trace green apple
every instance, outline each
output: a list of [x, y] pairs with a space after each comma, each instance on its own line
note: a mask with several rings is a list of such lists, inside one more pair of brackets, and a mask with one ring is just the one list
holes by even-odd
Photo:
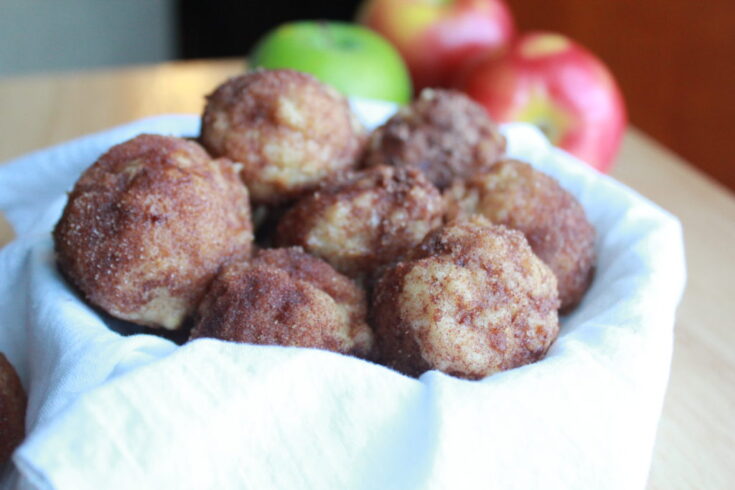
[[288, 68], [312, 74], [323, 82], [331, 85], [347, 95], [388, 101], [404, 104], [410, 101], [412, 93], [411, 81], [406, 66], [395, 48], [377, 33], [358, 25], [340, 22], [314, 21], [302, 21], [284, 24], [266, 34], [256, 45], [248, 59], [251, 66], [271, 69]]

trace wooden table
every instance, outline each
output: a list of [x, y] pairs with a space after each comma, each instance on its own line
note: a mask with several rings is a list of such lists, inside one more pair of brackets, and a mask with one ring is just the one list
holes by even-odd
[[[674, 359], [650, 476], [649, 489], [695, 488], [714, 489], [735, 488], [735, 290], [733, 279], [735, 268], [735, 196], [632, 127], [627, 132], [613, 175], [678, 216], [684, 225], [689, 276], [687, 289], [678, 313]], [[146, 116], [167, 113], [200, 113], [204, 96], [220, 82], [243, 69], [243, 61], [227, 60], [211, 62], [188, 62], [110, 70], [5, 79], [0, 82], [0, 162], [29, 151]], [[0, 246], [12, 239], [12, 230], [0, 215]]]

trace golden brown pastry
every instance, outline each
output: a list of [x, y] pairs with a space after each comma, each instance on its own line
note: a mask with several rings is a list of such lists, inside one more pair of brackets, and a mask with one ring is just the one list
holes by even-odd
[[366, 322], [366, 299], [363, 291], [349, 279], [337, 272], [325, 262], [307, 254], [297, 247], [259, 251], [251, 262], [234, 261], [223, 268], [214, 281], [198, 310], [198, 318], [191, 334], [191, 339], [206, 337], [253, 344], [311, 347], [366, 357], [372, 349], [373, 334]]
[[456, 184], [445, 192], [449, 219], [478, 212], [493, 222], [521, 231], [526, 237], [533, 251], [552, 269], [557, 279], [562, 311], [568, 311], [577, 305], [588, 288], [592, 279], [595, 260], [595, 230], [587, 219], [583, 208], [575, 198], [560, 186], [556, 180], [525, 163], [512, 160], [505, 160], [496, 164], [487, 172]]
[[14, 450], [23, 440], [25, 436], [25, 419], [27, 402], [26, 395], [16, 371], [6, 358], [4, 354], [0, 353], [0, 464], [9, 460]]
[[456, 179], [465, 178], [486, 169], [505, 152], [505, 138], [499, 133], [497, 125], [491, 120], [484, 109], [465, 95], [457, 91], [440, 89], [424, 89], [412, 104], [401, 109], [389, 120], [372, 134], [365, 156], [365, 164], [369, 166], [385, 164], [402, 167], [409, 166], [420, 169], [438, 188], [443, 189]]
[[389, 366], [408, 375], [416, 376], [432, 368], [463, 378], [479, 379], [491, 374], [535, 361], [543, 357], [558, 333], [559, 326], [557, 312], [559, 304], [554, 276], [550, 269], [534, 255], [521, 233], [502, 226], [494, 225], [478, 214], [469, 218], [452, 222], [431, 234], [411, 253], [409, 258], [394, 265], [382, 276], [374, 290], [371, 316], [380, 358]]
[[252, 241], [252, 230], [247, 190], [238, 178], [236, 166], [225, 160], [212, 160], [198, 144], [178, 138], [155, 135], [140, 135], [109, 150], [80, 177], [71, 193], [63, 214], [54, 231], [55, 246], [60, 270], [84, 295], [88, 301], [116, 317], [143, 325], [177, 330], [184, 319], [197, 305], [205, 289], [225, 259], [234, 254], [248, 256]]
[[203, 116], [201, 141], [212, 155], [226, 157], [242, 164], [241, 176], [250, 190], [253, 201], [257, 203], [274, 204], [292, 199], [316, 187], [320, 181], [343, 170], [353, 167], [363, 148], [365, 139], [364, 131], [352, 113], [345, 97], [310, 75], [290, 70], [257, 70], [228, 80], [208, 96]]
[[444, 210], [441, 194], [417, 169], [379, 166], [345, 176], [337, 182], [297, 202], [280, 221], [277, 230], [277, 240], [282, 245], [300, 245], [309, 253], [321, 257], [342, 273], [354, 278], [363, 278], [378, 267], [394, 260], [423, 240], [427, 233], [441, 225]]

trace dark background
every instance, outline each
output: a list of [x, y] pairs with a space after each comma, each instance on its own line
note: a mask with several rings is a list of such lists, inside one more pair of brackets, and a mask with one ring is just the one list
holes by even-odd
[[300, 1], [268, 0], [256, 2], [249, 1], [219, 0], [208, 1], [180, 0], [178, 7], [179, 30], [178, 34], [181, 59], [193, 59], [215, 57], [241, 56], [249, 50], [259, 37], [272, 28], [286, 21], [310, 19], [325, 19], [352, 20], [360, 2], [356, 0], [332, 0]]
[[[735, 190], [735, 166], [731, 149], [735, 134], [735, 0], [553, 0], [507, 0], [515, 16], [520, 30], [542, 29], [563, 32], [586, 46], [603, 59], [615, 75], [626, 98], [631, 123], [645, 132], [730, 188]], [[179, 45], [181, 58], [243, 56], [260, 36], [273, 27], [287, 20], [324, 18], [351, 20], [360, 2], [356, 0], [296, 2], [269, 0], [265, 2], [219, 1], [200, 2], [181, 0], [178, 6]]]

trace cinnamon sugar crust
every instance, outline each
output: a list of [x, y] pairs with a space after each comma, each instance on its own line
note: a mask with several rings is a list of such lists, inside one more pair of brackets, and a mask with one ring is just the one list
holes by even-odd
[[388, 269], [374, 290], [371, 320], [375, 329], [379, 357], [389, 366], [408, 375], [416, 376], [429, 369], [437, 369], [455, 376], [471, 379], [479, 379], [491, 374], [535, 361], [543, 357], [557, 335], [559, 327], [557, 312], [559, 304], [554, 275], [533, 253], [522, 234], [502, 226], [493, 225], [480, 215], [453, 222], [429, 235], [407, 258]]
[[341, 272], [353, 278], [363, 278], [379, 267], [398, 259], [404, 253], [419, 243], [431, 231], [441, 225], [444, 210], [441, 194], [417, 169], [379, 166], [342, 176], [319, 191], [297, 202], [280, 221], [277, 230], [277, 242], [284, 245], [299, 245], [309, 252], [324, 259]]
[[308, 74], [285, 70], [257, 70], [230, 79], [221, 85], [208, 97], [202, 120], [201, 142], [213, 156], [223, 156], [242, 164], [241, 177], [250, 190], [253, 201], [260, 204], [274, 204], [290, 200], [316, 188], [321, 181], [341, 171], [354, 167], [365, 143], [365, 131], [351, 112], [347, 99], [332, 88]]
[[220, 265], [231, 255], [248, 256], [253, 238], [247, 189], [238, 178], [236, 166], [226, 160], [212, 160], [198, 144], [178, 138], [156, 135], [140, 135], [111, 149], [82, 174], [71, 193], [63, 214], [53, 231], [59, 269], [88, 301], [116, 317], [146, 326], [177, 329], [195, 307]]
[[556, 180], [525, 163], [513, 160], [503, 160], [495, 165], [488, 171], [462, 182], [457, 182], [445, 192], [448, 219], [479, 212], [495, 224], [502, 224], [522, 232], [526, 237], [532, 249], [553, 271], [557, 279], [562, 312], [568, 312], [577, 305], [589, 287], [594, 273], [596, 231], [587, 219], [583, 208], [575, 198], [560, 186]]
[[297, 247], [259, 251], [251, 262], [235, 261], [228, 264], [218, 275], [201, 304], [191, 338], [209, 337], [252, 344], [312, 347], [365, 357], [371, 353], [374, 335], [366, 322], [366, 301], [364, 292], [351, 280], [337, 272], [325, 262], [307, 254]]
[[25, 419], [27, 403], [27, 398], [19, 378], [14, 368], [7, 359], [4, 354], [0, 353], [0, 464], [8, 461], [16, 447], [22, 442], [25, 436]]
[[401, 109], [382, 126], [375, 130], [371, 136], [364, 159], [366, 166], [386, 164], [401, 167], [408, 166], [420, 169], [434, 185], [443, 190], [456, 179], [465, 178], [488, 168], [505, 152], [506, 140], [499, 132], [497, 125], [490, 119], [484, 108], [460, 92], [442, 89], [424, 89], [412, 104]]

